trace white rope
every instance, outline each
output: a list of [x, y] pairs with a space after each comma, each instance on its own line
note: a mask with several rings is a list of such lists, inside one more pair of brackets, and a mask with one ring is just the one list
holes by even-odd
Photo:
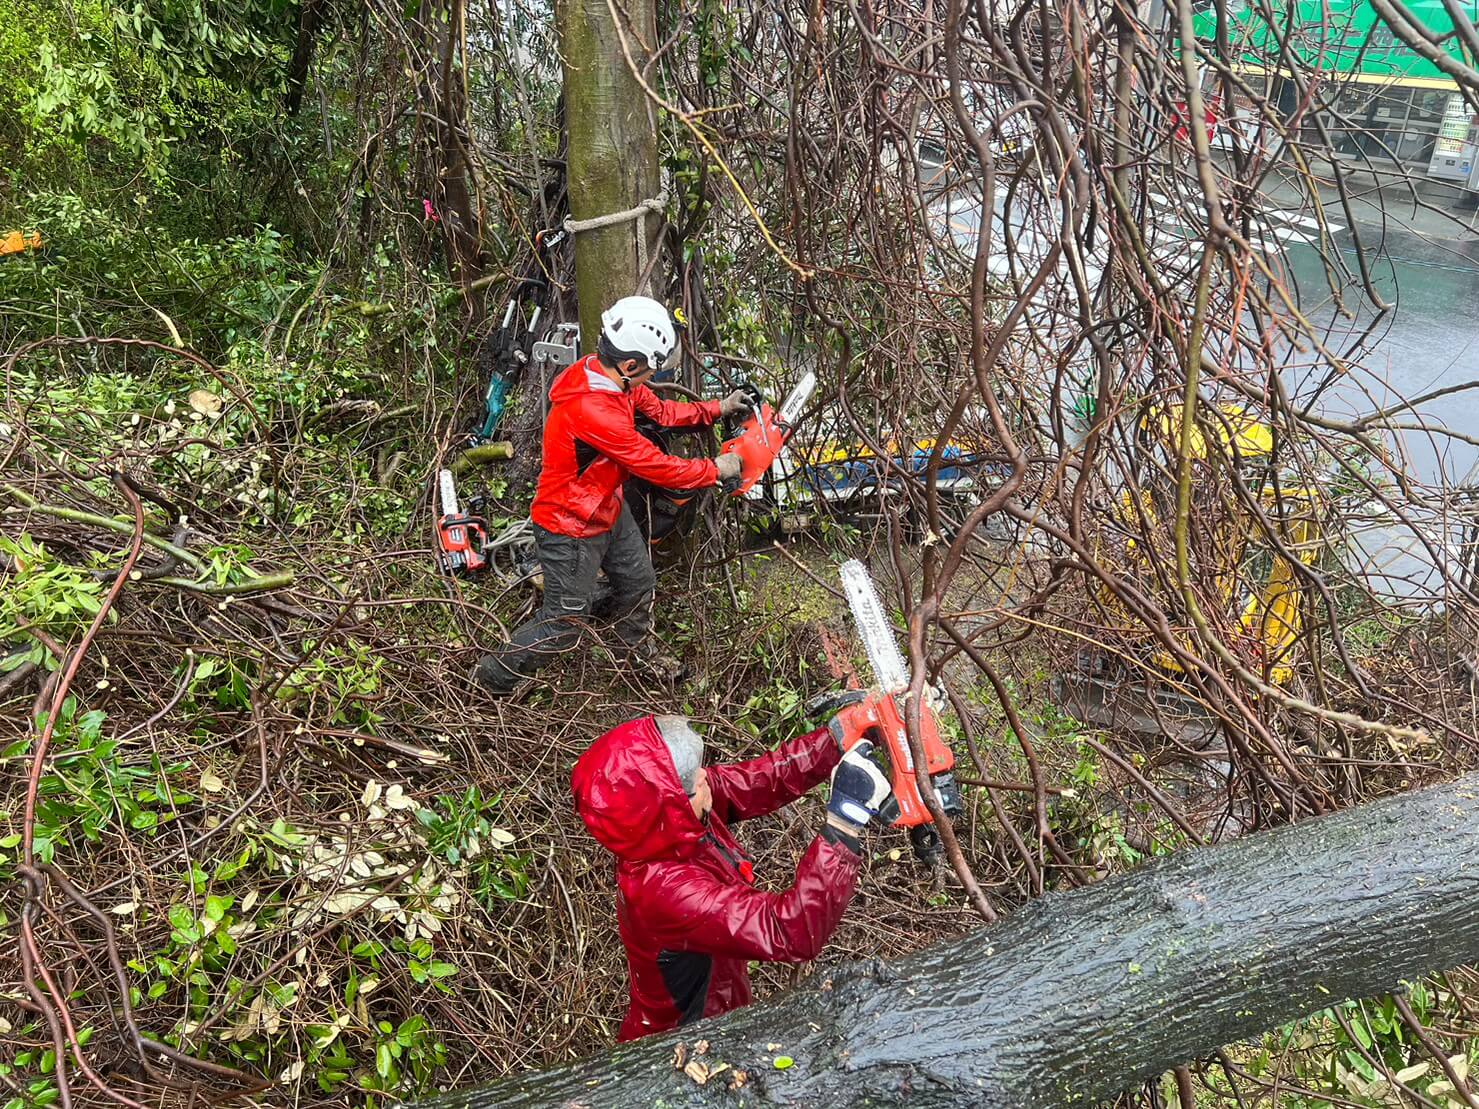
[[532, 540], [533, 533], [531, 521], [527, 518], [522, 518], [509, 525], [490, 540], [486, 546], [495, 549], [513, 545], [519, 545]]
[[658, 196], [644, 200], [634, 207], [614, 213], [578, 220], [567, 215], [562, 226], [567, 232], [574, 233], [605, 228], [645, 216], [648, 211], [659, 212], [665, 208], [668, 200], [668, 190], [665, 184]]
[[647, 267], [647, 243], [645, 229], [645, 219], [649, 212], [660, 213], [665, 209], [669, 198], [669, 183], [664, 172], [661, 189], [656, 197], [645, 199], [632, 208], [599, 216], [577, 220], [567, 215], [563, 224], [564, 231], [573, 235], [580, 232], [607, 228], [631, 221], [636, 220], [637, 273], [644, 276], [643, 287], [635, 291], [639, 293], [645, 292]]

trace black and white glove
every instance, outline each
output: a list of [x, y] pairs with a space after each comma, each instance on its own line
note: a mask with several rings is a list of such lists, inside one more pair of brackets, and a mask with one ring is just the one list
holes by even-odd
[[726, 417], [747, 417], [754, 408], [754, 399], [745, 389], [737, 389], [720, 401], [720, 415]]
[[861, 740], [843, 755], [832, 775], [831, 794], [827, 809], [827, 821], [822, 833], [830, 842], [840, 842], [856, 854], [861, 854], [859, 837], [864, 827], [877, 818], [890, 822], [897, 816], [898, 808], [887, 778], [871, 757], [874, 745], [868, 740]]

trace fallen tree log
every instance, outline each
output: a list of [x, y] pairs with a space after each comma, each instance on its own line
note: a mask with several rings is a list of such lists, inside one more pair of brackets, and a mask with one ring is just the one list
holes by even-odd
[[1479, 961], [1479, 773], [1455, 781], [1206, 849], [1190, 849], [1083, 890], [1039, 898], [1003, 922], [890, 963], [855, 964], [814, 976], [810, 985], [756, 1006], [555, 1069], [516, 1075], [484, 1088], [447, 1094], [431, 1103], [446, 1109], [533, 1106], [934, 1106], [1045, 1107], [1091, 1105], [1197, 1058], [1348, 998], [1377, 995], [1424, 974]]

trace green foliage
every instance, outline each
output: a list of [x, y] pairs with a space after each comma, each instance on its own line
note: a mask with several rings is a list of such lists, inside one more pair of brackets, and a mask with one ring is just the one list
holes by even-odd
[[85, 570], [54, 558], [40, 542], [23, 532], [13, 538], [0, 533], [0, 558], [11, 567], [0, 580], [0, 646], [10, 646], [0, 663], [0, 672], [7, 672], [29, 661], [53, 670], [58, 662], [39, 638], [28, 633], [33, 627], [58, 642], [67, 642], [89, 625], [99, 612], [105, 587]]
[[769, 684], [750, 693], [734, 720], [736, 725], [769, 745], [789, 739], [805, 729], [809, 721], [805, 709], [807, 698], [803, 688], [782, 672], [777, 672]]
[[[1050, 805], [1050, 820], [1061, 843], [1073, 846], [1089, 865], [1104, 873], [1118, 873], [1138, 866], [1149, 858], [1167, 855], [1185, 844], [1185, 835], [1151, 808], [1148, 802], [1131, 802], [1128, 811], [1105, 807], [1103, 799], [1095, 794], [1103, 773], [1099, 753], [1083, 738], [1081, 724], [1048, 702], [1033, 714], [1041, 736], [1062, 752], [1075, 756], [1067, 775], [1071, 785]], [[1140, 848], [1130, 843], [1127, 834], [1127, 823], [1132, 816], [1138, 829], [1155, 822]], [[1132, 763], [1143, 764], [1144, 757], [1137, 752], [1128, 755]]]
[[500, 851], [514, 842], [514, 835], [493, 824], [492, 815], [500, 799], [497, 795], [486, 799], [475, 784], [461, 794], [442, 794], [431, 805], [416, 811], [429, 851], [466, 871], [468, 885], [476, 900], [486, 908], [493, 908], [498, 902], [521, 900], [528, 892], [530, 854]]
[[[96, 709], [79, 714], [76, 697], [67, 697], [59, 708], [48, 767], [39, 784], [34, 843], [36, 858], [50, 864], [59, 845], [71, 845], [100, 842], [106, 832], [135, 833], [151, 839], [159, 828], [175, 819], [177, 808], [194, 802], [194, 795], [171, 785], [170, 778], [188, 768], [183, 762], [164, 766], [155, 753], [129, 752], [101, 734], [106, 714]], [[33, 739], [29, 736], [4, 748], [4, 759], [23, 757], [31, 750]], [[44, 717], [37, 721], [37, 733], [45, 725]]]
[[0, 271], [0, 297], [19, 306], [33, 305], [45, 324], [54, 326], [58, 315], [86, 334], [135, 333], [170, 338], [155, 310], [162, 311], [200, 351], [216, 359], [226, 355], [234, 343], [259, 334], [316, 275], [294, 258], [291, 240], [272, 227], [245, 225], [235, 232], [207, 237], [205, 228], [194, 229], [178, 207], [170, 205], [168, 217], [154, 212], [152, 203], [107, 207], [68, 190], [35, 189], [26, 195], [13, 220], [44, 235], [46, 249], [7, 259]]
[[[407, 963], [408, 970], [413, 980], [419, 984], [432, 984], [441, 992], [450, 994], [452, 990], [446, 980], [458, 974], [458, 969], [455, 965], [436, 958], [431, 942], [423, 938], [406, 945], [409, 956]], [[405, 940], [396, 942], [404, 944]]]
[[358, 1081], [363, 1090], [385, 1096], [395, 1095], [405, 1089], [419, 1090], [427, 1088], [436, 1070], [446, 1062], [446, 1047], [431, 1031], [425, 1017], [413, 1016], [396, 1025], [386, 1020], [377, 1021], [373, 1073], [363, 1073]]
[[64, 6], [25, 2], [8, 5], [0, 17], [0, 39], [14, 68], [8, 94], [31, 141], [23, 149], [32, 159], [59, 158], [75, 162], [104, 157], [121, 169], [160, 183], [171, 172], [173, 148], [187, 138], [194, 142], [248, 119], [260, 126], [270, 118], [262, 96], [280, 85], [278, 62], [284, 45], [272, 41], [290, 31], [282, 17], [288, 5], [270, 0], [249, 0], [226, 8], [176, 0], [148, 0], [127, 4], [85, 0]]
[[[176, 504], [193, 529], [183, 542], [218, 587], [253, 577], [255, 560], [294, 570], [294, 551], [404, 532], [419, 501], [426, 438], [417, 419], [374, 420], [340, 401], [421, 407], [441, 420], [460, 364], [463, 307], [439, 257], [439, 230], [421, 225], [417, 158], [399, 134], [366, 157], [361, 106], [335, 84], [368, 40], [337, 23], [354, 5], [325, 4], [310, 93], [301, 118], [282, 112], [289, 58], [299, 25], [298, 0], [245, 0], [226, 7], [189, 0], [21, 0], [0, 8], [0, 229], [38, 230], [45, 244], [0, 263], [0, 321], [9, 351], [36, 337], [97, 335], [160, 340], [202, 355], [212, 366], [138, 347], [90, 346], [33, 351], [8, 376], [4, 439], [14, 444], [18, 412], [49, 466], [71, 469], [53, 490], [64, 503], [107, 515], [120, 503], [106, 475], [121, 463]], [[184, 681], [178, 704], [152, 732], [120, 743], [111, 734], [117, 694], [87, 683], [57, 708], [57, 728], [38, 796], [35, 855], [82, 872], [81, 857], [154, 861], [208, 827], [202, 849], [137, 883], [114, 883], [102, 905], [119, 927], [133, 1004], [142, 1024], [174, 1043], [207, 1018], [219, 1021], [191, 1049], [283, 1082], [291, 1092], [379, 1105], [429, 1092], [448, 1061], [448, 1047], [417, 1006], [461, 989], [466, 948], [439, 936], [474, 901], [491, 914], [529, 897], [531, 859], [496, 822], [498, 797], [448, 792], [424, 814], [404, 796], [351, 824], [274, 809], [278, 784], [224, 828], [240, 766], [229, 769], [254, 690], [276, 691], [264, 711], [274, 733], [287, 715], [309, 727], [375, 732], [389, 711], [380, 653], [350, 637], [315, 645], [282, 628], [282, 654], [260, 653], [212, 630], [236, 623], [238, 598], [209, 598], [143, 582], [129, 584], [120, 620], [167, 605], [174, 618], [143, 626], [175, 628], [203, 654], [186, 653], [160, 698]], [[31, 630], [72, 645], [97, 611], [125, 536], [91, 559], [72, 546], [9, 529], [0, 539], [0, 674], [30, 661], [56, 666]], [[12, 1035], [44, 1044], [49, 1032], [34, 1023], [0, 1030], [0, 1076], [15, 1109], [54, 1104], [56, 1059], [46, 1050], [11, 1051]], [[12, 883], [21, 840], [17, 789], [0, 812], [0, 884]], [[353, 805], [336, 777], [312, 764], [313, 781], [292, 783], [309, 804]], [[0, 762], [22, 770], [35, 740], [5, 736]], [[183, 522], [151, 501], [145, 526], [168, 539]], [[122, 646], [110, 638], [88, 657], [105, 682]], [[489, 259], [523, 242], [490, 226]], [[285, 946], [313, 936], [305, 962], [280, 962]], [[275, 670], [302, 649], [308, 660], [275, 686]], [[164, 845], [160, 829], [183, 818], [191, 827]], [[535, 99], [550, 91], [537, 80], [519, 83]], [[553, 138], [543, 131], [532, 141], [553, 156]]]
[[[26, 1048], [15, 1052], [8, 1062], [0, 1060], [0, 1079], [16, 1095], [4, 1103], [4, 1109], [28, 1109], [53, 1105], [59, 1100], [60, 1094], [55, 1082], [56, 1057], [53, 1049]], [[36, 1020], [17, 1030], [22, 1037], [33, 1042], [42, 1026]], [[96, 1029], [89, 1025], [77, 1029], [77, 1041], [85, 1047], [94, 1037]], [[10, 1046], [0, 1042], [0, 1047]]]
[[1364, 617], [1344, 626], [1341, 633], [1347, 647], [1356, 658], [1368, 658], [1375, 655], [1390, 644], [1401, 632], [1406, 622], [1396, 610]]
[[[140, 928], [138, 934], [165, 937], [128, 960], [134, 979], [131, 995], [135, 1008], [158, 1003], [197, 1021], [224, 1008], [228, 1018], [213, 1039], [236, 1060], [290, 1083], [302, 1079], [327, 1094], [358, 1088], [375, 1105], [383, 1099], [413, 1097], [427, 1091], [447, 1058], [447, 1047], [425, 1019], [402, 1012], [394, 992], [378, 989], [385, 975], [401, 972], [408, 983], [450, 995], [460, 969], [437, 951], [434, 936], [353, 939], [347, 932], [340, 936], [342, 988], [330, 990], [326, 973], [314, 981], [289, 967], [269, 967], [274, 948], [253, 942], [303, 926], [305, 901], [324, 902], [319, 851], [329, 842], [280, 818], [264, 827], [248, 821], [239, 828], [236, 853], [220, 860], [211, 871], [194, 863], [173, 879], [174, 900], [163, 913], [166, 931]], [[141, 911], [131, 902], [113, 910], [128, 916]], [[310, 886], [295, 886], [285, 875], [308, 876]]]
[[308, 642], [303, 646], [312, 657], [292, 671], [280, 686], [278, 696], [283, 703], [313, 709], [316, 717], [340, 726], [372, 731], [381, 718], [375, 707], [381, 687], [380, 671], [384, 661], [356, 639], [321, 646]]
[[[1285, 1093], [1279, 1104], [1290, 1109], [1327, 1109], [1334, 1104], [1380, 1107], [1396, 1104], [1397, 1092], [1382, 1067], [1403, 1084], [1441, 1106], [1462, 1105], [1443, 1071], [1404, 1023], [1391, 997], [1374, 1000], [1346, 1001], [1270, 1033], [1252, 1047], [1239, 1048], [1233, 1053], [1254, 1077], [1291, 1076], [1303, 1087], [1340, 1093], [1341, 1101]], [[1436, 1025], [1462, 1025], [1463, 1005], [1436, 983], [1416, 981], [1408, 989], [1407, 1000], [1419, 1022], [1431, 1029]], [[1479, 1053], [1471, 1042], [1467, 1051], [1461, 1049], [1449, 1060], [1462, 1075], [1472, 1063], [1479, 1062]]]

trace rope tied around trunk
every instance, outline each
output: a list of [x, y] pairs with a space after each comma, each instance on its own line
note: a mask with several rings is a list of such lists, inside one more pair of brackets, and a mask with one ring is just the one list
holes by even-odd
[[665, 209], [669, 198], [669, 184], [665, 173], [661, 188], [656, 197], [644, 199], [631, 208], [598, 216], [578, 220], [567, 215], [563, 223], [564, 230], [572, 235], [582, 232], [603, 229], [636, 220], [637, 271], [641, 278], [641, 285], [635, 292], [644, 294], [648, 281], [647, 240], [645, 230], [645, 221], [649, 212], [660, 213]]

